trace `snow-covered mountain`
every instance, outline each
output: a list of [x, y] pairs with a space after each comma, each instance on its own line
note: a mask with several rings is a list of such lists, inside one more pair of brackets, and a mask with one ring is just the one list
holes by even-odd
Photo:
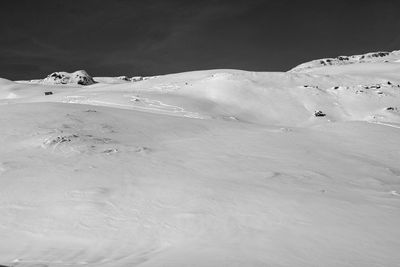
[[290, 72], [306, 72], [312, 70], [316, 68], [334, 66], [365, 63], [381, 63], [400, 62], [400, 50], [390, 52], [375, 52], [357, 55], [347, 56], [339, 56], [335, 58], [329, 58], [319, 59], [308, 62], [301, 64], [290, 70]]
[[93, 77], [94, 83], [81, 87], [73, 74], [52, 75], [48, 81], [16, 82], [0, 78], [0, 265], [25, 267], [42, 266], [54, 267], [76, 266], [101, 267], [150, 266], [255, 266], [304, 267], [397, 266], [400, 261], [400, 119], [400, 65], [394, 54], [375, 58], [359, 64], [339, 64], [306, 68], [301, 71], [279, 72], [253, 72], [225, 69], [188, 72], [150, 77]]

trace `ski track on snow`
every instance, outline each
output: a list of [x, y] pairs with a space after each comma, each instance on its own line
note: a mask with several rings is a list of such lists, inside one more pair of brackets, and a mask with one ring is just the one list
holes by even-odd
[[[138, 105], [132, 104], [123, 104], [112, 102], [104, 101], [89, 99], [84, 96], [67, 96], [65, 101], [63, 100], [64, 103], [85, 104], [97, 106], [122, 107], [121, 108], [131, 109], [141, 111], [151, 111], [164, 114], [171, 115], [180, 116], [189, 118], [202, 119], [207, 119], [207, 117], [195, 112], [186, 111], [184, 108], [177, 106], [166, 104], [161, 101], [147, 98], [140, 98], [132, 96], [130, 100], [132, 102], [138, 102]], [[145, 106], [139, 106], [143, 104]]]
[[400, 129], [400, 126], [395, 125], [387, 123], [376, 121], [367, 121], [368, 123], [381, 125], [390, 127], [398, 129]]

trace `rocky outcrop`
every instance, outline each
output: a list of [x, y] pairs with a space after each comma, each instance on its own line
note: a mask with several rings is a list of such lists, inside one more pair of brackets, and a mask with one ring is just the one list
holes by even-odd
[[86, 85], [90, 85], [96, 83], [93, 79], [87, 72], [83, 70], [79, 70], [72, 73], [64, 72], [54, 72], [49, 75], [44, 79], [42, 81], [43, 83], [58, 84], [71, 84]]

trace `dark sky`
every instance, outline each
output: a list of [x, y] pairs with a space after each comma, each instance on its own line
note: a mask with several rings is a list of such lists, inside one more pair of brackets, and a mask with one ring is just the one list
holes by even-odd
[[316, 1], [260, 0], [199, 0], [158, 0], [67, 1], [63, 0], [1, 0], [0, 5], [0, 77], [15, 79], [41, 78], [54, 71], [85, 69], [93, 76], [138, 75], [152, 75], [213, 68], [231, 68], [260, 71], [285, 71], [302, 62], [317, 58], [362, 53], [371, 51], [400, 49], [400, 1], [368, 0], [359, 1], [323, 0]]

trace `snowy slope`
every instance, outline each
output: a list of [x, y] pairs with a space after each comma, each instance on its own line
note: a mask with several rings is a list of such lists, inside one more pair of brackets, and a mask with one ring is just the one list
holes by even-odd
[[383, 63], [400, 62], [400, 49], [395, 51], [389, 52], [384, 51], [368, 53], [359, 55], [347, 56], [339, 56], [335, 58], [329, 58], [319, 59], [308, 62], [301, 64], [290, 70], [290, 72], [306, 72], [316, 68], [335, 66], [339, 66], [355, 64], [372, 63]]
[[[207, 70], [159, 76], [131, 82], [103, 76], [95, 84], [84, 86], [0, 80], [0, 265], [15, 266], [306, 266], [348, 267], [353, 266], [396, 266], [400, 260], [400, 167], [400, 74], [397, 63], [364, 63], [328, 67], [336, 70], [309, 72], [267, 73], [232, 70]], [[327, 116], [315, 117], [314, 111], [321, 111]]]
[[[104, 79], [111, 84], [99, 83], [89, 86], [74, 89], [69, 86], [41, 87], [36, 84], [16, 84], [12, 89], [2, 89], [22, 99], [27, 94], [31, 97], [29, 101], [44, 101], [112, 106], [121, 108], [143, 110], [148, 112], [167, 113], [172, 115], [220, 119], [230, 119], [267, 125], [271, 124], [286, 126], [303, 126], [330, 122], [359, 120], [364, 121], [380, 121], [394, 123], [400, 122], [397, 110], [399, 105], [400, 83], [397, 64], [391, 67], [372, 76], [373, 70], [363, 73], [343, 73], [349, 66], [342, 66], [342, 73], [333, 75], [293, 73], [259, 73], [234, 70], [215, 70], [166, 75], [133, 83], [129, 82], [115, 83], [114, 78]], [[314, 111], [323, 111], [327, 116], [315, 118]], [[53, 96], [44, 96], [44, 92], [49, 90], [53, 92]]]

